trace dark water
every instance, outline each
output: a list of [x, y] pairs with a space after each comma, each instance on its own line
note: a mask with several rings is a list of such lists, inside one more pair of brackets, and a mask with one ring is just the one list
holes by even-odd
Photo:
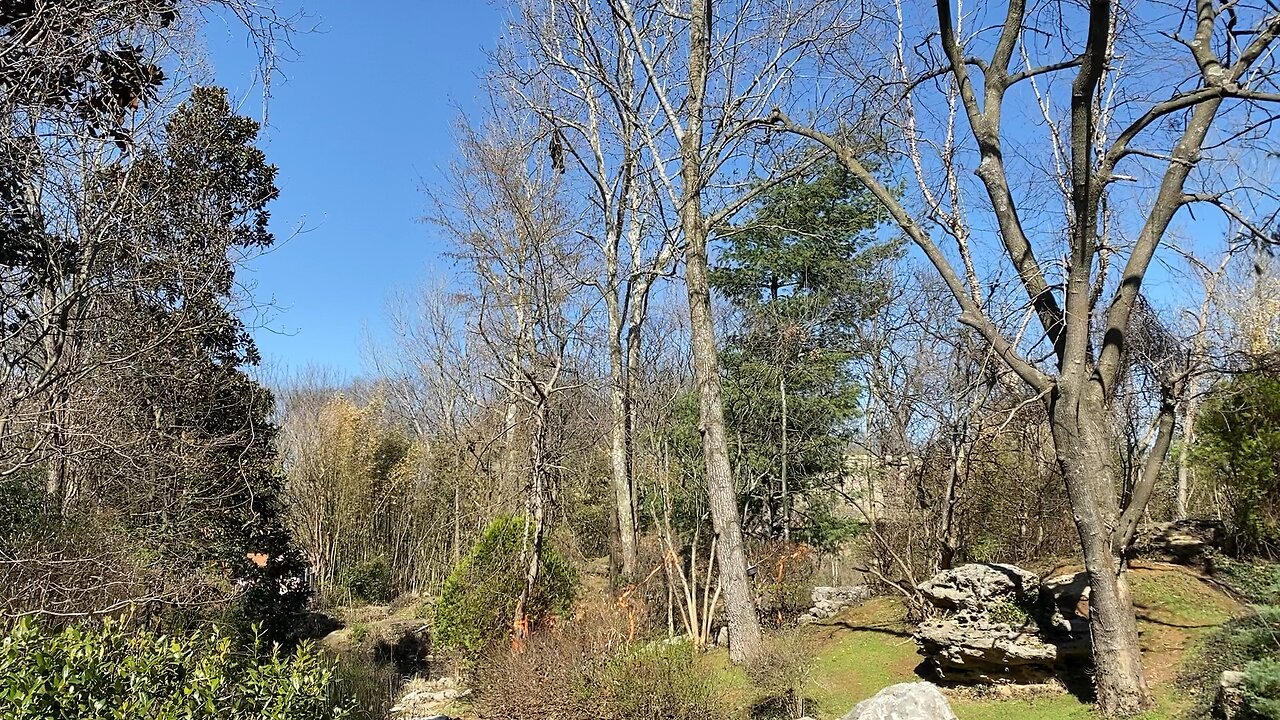
[[395, 665], [355, 656], [336, 657], [338, 681], [331, 690], [330, 701], [333, 706], [351, 703], [355, 704], [354, 720], [387, 720], [390, 716], [390, 710], [395, 704], [407, 678], [399, 673]]

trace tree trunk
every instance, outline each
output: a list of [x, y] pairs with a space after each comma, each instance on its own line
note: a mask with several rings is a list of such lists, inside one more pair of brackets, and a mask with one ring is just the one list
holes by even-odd
[[629, 399], [627, 373], [623, 355], [623, 319], [616, 293], [612, 289], [608, 296], [611, 419], [610, 432], [610, 458], [611, 482], [614, 498], [621, 577], [627, 580], [635, 576], [637, 560], [636, 516], [633, 497], [629, 450]]
[[785, 543], [790, 541], [791, 517], [791, 507], [788, 477], [789, 450], [787, 393], [785, 372], [785, 368], [779, 371], [779, 386], [781, 398], [781, 447], [780, 451], [781, 459], [780, 477], [781, 493], [782, 536]]
[[688, 246], [687, 284], [690, 307], [692, 350], [695, 379], [699, 394], [700, 420], [707, 480], [709, 505], [718, 546], [718, 564], [729, 625], [731, 659], [738, 664], [752, 658], [759, 652], [761, 633], [747, 571], [747, 562], [729, 456], [722, 401], [718, 359], [708, 282], [705, 230], [702, 226], [702, 218], [686, 209], [683, 225]]
[[65, 517], [69, 495], [67, 491], [65, 445], [60, 426], [56, 426], [50, 434], [51, 444], [54, 450], [50, 458], [46, 469], [45, 490], [47, 497], [47, 510], [53, 517]]
[[1058, 459], [1065, 481], [1082, 547], [1090, 585], [1090, 628], [1095, 666], [1094, 676], [1099, 710], [1106, 716], [1134, 715], [1150, 705], [1150, 693], [1145, 679], [1133, 605], [1121, 558], [1114, 544], [1114, 529], [1119, 528], [1119, 514], [1116, 496], [1116, 479], [1108, 439], [1106, 413], [1097, 391], [1087, 387], [1076, 392], [1062, 391], [1061, 384], [1050, 400], [1049, 410]]
[[533, 410], [530, 436], [530, 457], [531, 473], [528, 512], [524, 540], [527, 544], [524, 557], [526, 570], [524, 586], [517, 600], [512, 626], [513, 634], [513, 651], [523, 652], [531, 630], [528, 615], [528, 608], [539, 579], [541, 558], [546, 524], [546, 416], [545, 397], [539, 392], [541, 401]]
[[[46, 452], [48, 459], [45, 474], [46, 509], [53, 517], [62, 518], [67, 517], [72, 493], [68, 480], [68, 458], [69, 454], [68, 421], [69, 391], [63, 379], [51, 392], [47, 400], [46, 414], [47, 440], [50, 449]], [[55, 332], [50, 332], [44, 341], [44, 351], [48, 364], [44, 371], [52, 374], [64, 351], [66, 340], [59, 341]]]
[[730, 659], [737, 664], [757, 657], [761, 644], [761, 631], [749, 579], [745, 549], [730, 462], [723, 410], [721, 381], [710, 293], [707, 247], [707, 230], [702, 212], [701, 195], [704, 178], [702, 160], [703, 111], [709, 64], [709, 0], [692, 0], [690, 11], [689, 96], [686, 103], [688, 120], [681, 143], [681, 175], [683, 194], [680, 220], [686, 247], [686, 278], [691, 324], [691, 346], [694, 374], [699, 396], [700, 420], [708, 490], [709, 507], [716, 536], [719, 577], [723, 592], [730, 639]]
[[942, 499], [940, 525], [940, 543], [939, 570], [952, 569], [957, 547], [954, 518], [954, 514], [962, 469], [968, 465], [965, 449], [965, 438], [953, 441], [953, 459]]
[[1182, 442], [1179, 448], [1177, 467], [1177, 487], [1175, 511], [1176, 519], [1186, 519], [1189, 515], [1189, 505], [1192, 470], [1190, 466], [1189, 457], [1190, 444], [1194, 441], [1191, 416], [1184, 419], [1184, 428]]
[[648, 314], [649, 294], [652, 287], [652, 279], [646, 279], [641, 283], [633, 285], [633, 295], [629, 303], [631, 313], [626, 342], [626, 366], [624, 392], [626, 409], [625, 442], [628, 476], [627, 481], [633, 520], [633, 541], [638, 553], [640, 528], [639, 511], [639, 484], [636, 478], [636, 446], [635, 433], [640, 424], [637, 407], [636, 396], [642, 372], [641, 344], [644, 324]]

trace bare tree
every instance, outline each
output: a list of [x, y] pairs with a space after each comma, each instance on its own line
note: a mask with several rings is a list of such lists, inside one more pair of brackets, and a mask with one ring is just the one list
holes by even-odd
[[[777, 155], [777, 148], [745, 141], [746, 122], [788, 93], [797, 67], [817, 36], [834, 32], [830, 25], [815, 23], [816, 15], [799, 8], [779, 22], [770, 3], [751, 1], [714, 20], [710, 35], [692, 16], [712, 20], [695, 2], [690, 12], [660, 4], [639, 4], [626, 0], [559, 0], [523, 4], [517, 53], [502, 59], [506, 76], [522, 79], [524, 105], [533, 110], [554, 167], [582, 171], [605, 262], [599, 285], [608, 311], [614, 409], [613, 454], [615, 503], [623, 523], [635, 510], [624, 480], [632, 475], [627, 454], [629, 377], [635, 376], [649, 293], [655, 279], [684, 249], [695, 300], [711, 302], [705, 283], [707, 240], [764, 188], [751, 171], [763, 159]], [[703, 421], [713, 507], [726, 605], [738, 638], [735, 660], [752, 655], [760, 637], [746, 574], [746, 563], [719, 406], [717, 358], [709, 305], [690, 310], [700, 318], [693, 336], [700, 353], [698, 381], [708, 400]]]
[[386, 385], [391, 410], [423, 446], [424, 461], [430, 466], [423, 470], [435, 488], [443, 490], [452, 501], [452, 510], [447, 519], [450, 530], [449, 555], [455, 563], [461, 558], [466, 542], [509, 502], [486, 469], [493, 454], [488, 449], [490, 411], [500, 399], [496, 394], [499, 389], [485, 378], [490, 365], [485, 349], [467, 341], [467, 311], [462, 295], [442, 282], [432, 281], [412, 295], [395, 295], [388, 304], [393, 339], [391, 347], [369, 346], [367, 355]]
[[[716, 13], [712, 3], [697, 0], [678, 10], [661, 5], [642, 5], [626, 0], [608, 0], [609, 11], [625, 32], [641, 84], [653, 95], [654, 109], [637, 128], [653, 168], [660, 199], [678, 221], [684, 252], [695, 382], [700, 400], [700, 429], [703, 439], [711, 515], [717, 538], [717, 556], [730, 633], [731, 657], [739, 663], [754, 656], [760, 647], [759, 623], [752, 597], [724, 421], [717, 347], [709, 284], [707, 247], [710, 238], [769, 185], [750, 172], [763, 161], [777, 160], [784, 152], [773, 146], [749, 142], [745, 136], [754, 114], [788, 97], [806, 53], [820, 38], [838, 35], [841, 28], [798, 6], [780, 17], [769, 2], [736, 2], [732, 12]], [[766, 170], [762, 174], [775, 183], [802, 172], [819, 158], [811, 155], [785, 171]]]
[[473, 314], [471, 332], [488, 351], [495, 371], [488, 379], [508, 393], [507, 474], [520, 480], [526, 499], [527, 544], [522, 555], [527, 577], [513, 617], [514, 642], [520, 649], [529, 631], [525, 608], [539, 577], [542, 551], [552, 520], [559, 479], [565, 470], [560, 445], [555, 442], [559, 405], [569, 392], [581, 386], [582, 369], [576, 361], [590, 306], [581, 296], [582, 254], [569, 241], [577, 219], [564, 213], [558, 194], [558, 176], [531, 142], [527, 128], [501, 111], [506, 98], [494, 96], [497, 106], [484, 127], [459, 126], [460, 160], [453, 166], [449, 189], [433, 198], [437, 209], [433, 219], [448, 233], [456, 248], [454, 252], [475, 280], [469, 299]]
[[[1159, 19], [1172, 25], [1159, 31], [1141, 8], [1099, 0], [1078, 12], [1044, 12], [1014, 0], [988, 32], [962, 36], [951, 3], [936, 3], [934, 26], [923, 31], [926, 66], [879, 86], [899, 99], [937, 88], [945, 98], [954, 96], [973, 145], [957, 147], [944, 124], [929, 146], [957, 150], [941, 156], [940, 165], [972, 158], [984, 211], [989, 213], [1004, 261], [1015, 271], [1044, 339], [1009, 337], [981, 305], [965, 237], [935, 217], [941, 204], [924, 195], [919, 214], [875, 177], [840, 136], [794, 120], [780, 110], [770, 116], [771, 126], [803, 135], [827, 147], [879, 197], [908, 236], [937, 269], [960, 308], [960, 316], [1043, 402], [1053, 433], [1091, 583], [1091, 622], [1099, 706], [1108, 716], [1135, 712], [1149, 704], [1130, 593], [1122, 563], [1174, 433], [1172, 388], [1167, 386], [1158, 411], [1157, 430], [1137, 483], [1123, 498], [1112, 455], [1111, 411], [1144, 278], [1175, 217], [1195, 202], [1214, 205], [1264, 238], [1268, 233], [1241, 209], [1266, 189], [1250, 186], [1248, 174], [1211, 164], [1229, 147], [1254, 149], [1271, 138], [1274, 66], [1271, 50], [1280, 28], [1280, 13], [1266, 5], [1195, 3]], [[1019, 173], [1032, 173], [1012, 152], [1021, 138], [1001, 122], [1012, 103], [1030, 99], [1044, 114], [1052, 153], [1047, 180], [1064, 191], [1060, 209], [1049, 212], [1037, 205]], [[1064, 37], [1060, 57], [1041, 64], [1032, 61], [1032, 32]], [[1123, 73], [1124, 53], [1157, 58], [1170, 69], [1163, 73]], [[1055, 282], [1043, 263], [1066, 240], [1060, 281]], [[1060, 75], [1071, 77], [1065, 99], [1055, 104], [1051, 97]], [[1128, 181], [1127, 213], [1121, 219], [1112, 199]], [[955, 255], [946, 253], [933, 227], [959, 246]], [[1038, 235], [1032, 220], [1050, 222], [1053, 232]], [[899, 39], [915, 29], [890, 21]]]
[[677, 252], [677, 233], [668, 227], [656, 202], [658, 189], [653, 157], [646, 152], [646, 141], [664, 128], [651, 126], [652, 119], [661, 117], [655, 98], [638, 71], [633, 40], [622, 21], [606, 4], [573, 0], [529, 0], [520, 5], [516, 39], [497, 57], [500, 76], [535, 116], [552, 163], [562, 173], [565, 186], [583, 194], [588, 204], [583, 229], [604, 262], [597, 277], [583, 279], [597, 289], [605, 303], [605, 337], [609, 362], [610, 462], [621, 576], [634, 579], [637, 571], [638, 523], [634, 469], [634, 397], [644, 330], [656, 282], [671, 271]]

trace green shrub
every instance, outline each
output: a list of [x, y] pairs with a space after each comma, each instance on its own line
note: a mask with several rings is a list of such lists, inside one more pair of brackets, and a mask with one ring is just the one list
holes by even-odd
[[353, 601], [368, 603], [386, 603], [396, 596], [396, 589], [389, 563], [384, 558], [373, 558], [342, 569], [337, 580]]
[[1245, 682], [1244, 708], [1247, 716], [1269, 720], [1280, 720], [1280, 660], [1272, 657], [1248, 663], [1244, 668]]
[[0, 477], [0, 507], [5, 508], [5, 512], [0, 513], [0, 542], [5, 542], [21, 531], [29, 531], [40, 524], [44, 519], [44, 495], [33, 483], [20, 474], [15, 477]]
[[[1209, 718], [1222, 671], [1246, 669], [1253, 663], [1280, 658], [1280, 606], [1257, 606], [1252, 614], [1231, 620], [1208, 636], [1184, 667], [1180, 679], [1182, 684], [1192, 690], [1193, 703], [1188, 715], [1192, 718]], [[1261, 679], [1270, 666], [1254, 670], [1258, 689], [1268, 687]]]
[[1212, 389], [1196, 424], [1198, 438], [1194, 456], [1205, 474], [1223, 490], [1232, 511], [1233, 526], [1241, 549], [1274, 557], [1280, 554], [1280, 477], [1277, 472], [1276, 458], [1280, 456], [1280, 374], [1253, 372], [1238, 375]]
[[[515, 608], [525, 583], [525, 569], [522, 558], [526, 544], [526, 523], [523, 518], [506, 516], [494, 520], [447, 578], [435, 609], [434, 634], [439, 647], [476, 653], [507, 636], [514, 618]], [[527, 604], [527, 613], [531, 626], [541, 625], [549, 618], [568, 609], [574, 597], [576, 574], [568, 560], [549, 545], [544, 545], [541, 556], [538, 582]]]
[[242, 590], [222, 621], [238, 629], [242, 638], [252, 638], [255, 633], [272, 643], [277, 643], [290, 650], [305, 636], [304, 626], [312, 591], [304, 580], [307, 566], [306, 561], [287, 535], [277, 530], [270, 542], [257, 546], [270, 556], [265, 568], [240, 557], [239, 567], [234, 575]]
[[335, 720], [348, 717], [346, 706], [334, 707], [329, 698], [333, 670], [309, 644], [301, 644], [293, 654], [247, 652], [216, 629], [177, 637], [140, 630], [134, 631], [112, 621], [93, 628], [72, 626], [51, 632], [24, 618], [0, 640], [0, 717], [10, 720], [188, 720], [213, 717], [229, 720]]
[[1028, 611], [1016, 603], [1005, 600], [995, 603], [988, 611], [988, 616], [993, 622], [1005, 624], [1015, 628], [1022, 628], [1032, 621], [1032, 617]]
[[1280, 603], [1280, 563], [1261, 560], [1240, 561], [1215, 553], [1211, 558], [1212, 573], [1227, 584], [1231, 589], [1245, 598], [1248, 602], [1263, 605], [1272, 605]]

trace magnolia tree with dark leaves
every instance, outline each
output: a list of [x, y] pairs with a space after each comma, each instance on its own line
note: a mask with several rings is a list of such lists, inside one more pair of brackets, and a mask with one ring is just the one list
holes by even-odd
[[[223, 90], [197, 87], [185, 98], [174, 95], [160, 66], [182, 69], [171, 53], [184, 21], [175, 2], [19, 2], [0, 5], [0, 204], [0, 321], [0, 476], [5, 496], [31, 512], [0, 535], [8, 612], [74, 615], [219, 603], [236, 596], [260, 615], [301, 609], [300, 560], [277, 517], [280, 482], [272, 447], [271, 396], [244, 372], [258, 357], [244, 324], [234, 274], [245, 258], [273, 244], [266, 205], [276, 197], [275, 170], [257, 147], [258, 124], [233, 112]], [[265, 568], [248, 561], [248, 552], [268, 556]], [[193, 14], [206, 6], [182, 6]]]

